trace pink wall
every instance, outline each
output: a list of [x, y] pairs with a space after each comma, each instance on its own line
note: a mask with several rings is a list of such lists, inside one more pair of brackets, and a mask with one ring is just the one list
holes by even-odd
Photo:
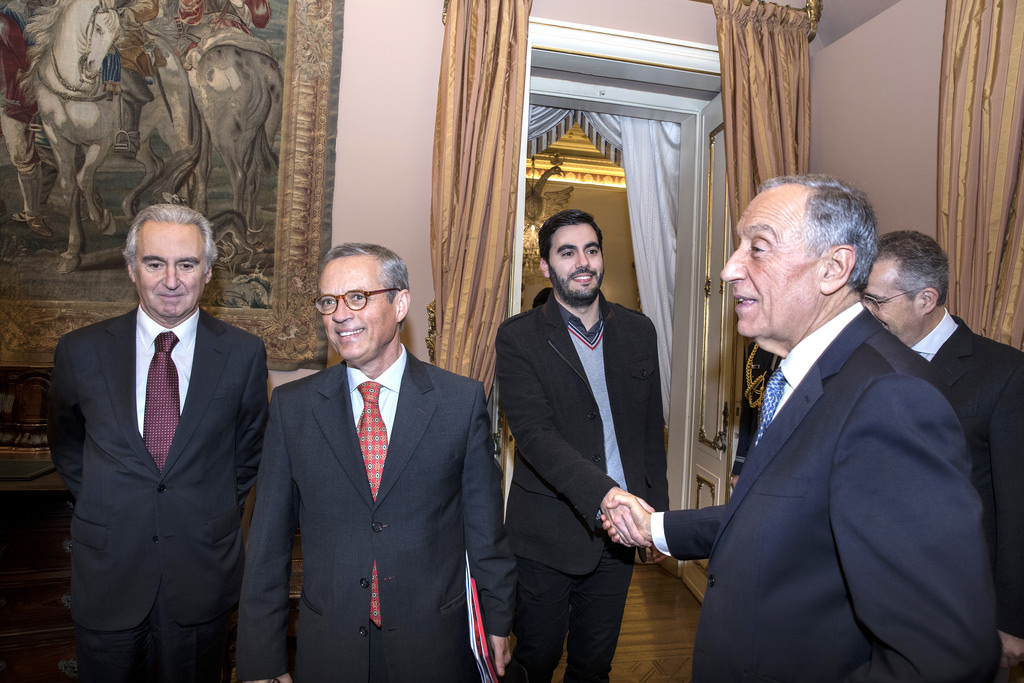
[[433, 297], [429, 234], [432, 145], [441, 49], [444, 29], [441, 20], [442, 3], [419, 0], [346, 0], [338, 119], [337, 160], [333, 218], [333, 244], [349, 241], [371, 241], [386, 245], [401, 255], [409, 264], [412, 305], [402, 338], [412, 353], [426, 360], [427, 305]]
[[864, 189], [872, 199], [882, 232], [911, 228], [935, 236], [936, 213], [937, 131], [939, 74], [944, 23], [944, 3], [933, 0], [904, 0], [819, 52], [811, 60], [812, 137], [810, 167], [813, 172], [833, 174]]

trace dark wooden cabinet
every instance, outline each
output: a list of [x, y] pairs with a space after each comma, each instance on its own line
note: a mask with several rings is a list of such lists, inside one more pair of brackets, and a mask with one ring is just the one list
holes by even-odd
[[70, 592], [71, 555], [70, 523], [73, 506], [68, 491], [0, 490], [0, 683], [48, 683], [77, 679]]
[[52, 466], [46, 441], [46, 410], [50, 368], [45, 367], [0, 365], [0, 683], [46, 683], [65, 682], [77, 678], [70, 591], [71, 559], [70, 525], [73, 509], [72, 498]]

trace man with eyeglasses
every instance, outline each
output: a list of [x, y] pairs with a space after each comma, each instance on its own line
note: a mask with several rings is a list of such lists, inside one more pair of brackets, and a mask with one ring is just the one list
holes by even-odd
[[481, 384], [419, 361], [403, 347], [399, 334], [410, 305], [407, 265], [393, 251], [379, 245], [352, 243], [335, 246], [324, 256], [319, 295], [312, 301], [321, 315], [328, 341], [344, 362], [274, 390], [248, 547], [239, 617], [237, 673], [242, 680], [288, 680], [289, 575], [295, 527], [300, 527], [304, 579], [298, 622], [294, 678], [301, 683], [335, 682], [447, 683], [480, 679], [470, 644], [467, 614], [466, 565], [471, 568], [498, 675], [509, 661], [508, 637], [512, 620], [515, 567], [504, 527], [501, 481]]
[[1008, 678], [1007, 669], [1024, 660], [1024, 420], [1021, 412], [1024, 401], [1024, 352], [973, 333], [960, 318], [950, 315], [945, 306], [949, 281], [949, 260], [935, 240], [914, 230], [884, 234], [879, 241], [879, 253], [863, 297], [864, 303], [884, 325], [904, 343], [937, 367], [950, 386], [950, 398], [964, 426], [972, 456], [972, 480], [983, 501], [983, 520], [994, 571], [999, 635], [1003, 644], [1001, 680]]

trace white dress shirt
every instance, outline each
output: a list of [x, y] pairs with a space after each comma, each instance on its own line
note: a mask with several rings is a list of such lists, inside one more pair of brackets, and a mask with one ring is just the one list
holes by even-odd
[[407, 362], [406, 350], [402, 344], [400, 357], [380, 375], [376, 379], [370, 380], [361, 370], [348, 366], [347, 371], [354, 418], [357, 430], [359, 421], [364, 407], [362, 395], [358, 388], [359, 384], [367, 381], [372, 381], [382, 384], [378, 400], [381, 416], [385, 424], [389, 441], [392, 435], [401, 383]]
[[180, 339], [172, 350], [171, 357], [177, 370], [179, 381], [179, 413], [183, 408], [188, 390], [193, 362], [199, 313], [199, 309], [177, 326], [170, 329], [161, 326], [146, 314], [140, 306], [137, 313], [136, 338], [136, 401], [139, 432], [143, 434], [147, 382], [150, 363], [155, 353], [155, 339], [161, 332], [172, 331]]
[[927, 335], [911, 348], [918, 353], [924, 358], [930, 362], [939, 350], [952, 335], [956, 330], [958, 326], [956, 322], [948, 312], [948, 310], [944, 309], [944, 316], [938, 325]]
[[[799, 342], [779, 364], [778, 370], [782, 372], [786, 380], [781, 398], [775, 413], [776, 417], [793, 391], [800, 383], [827, 348], [841, 333], [865, 308], [859, 302], [844, 310]], [[655, 547], [664, 554], [670, 554], [664, 532], [664, 512], [655, 512], [651, 519], [651, 534]]]

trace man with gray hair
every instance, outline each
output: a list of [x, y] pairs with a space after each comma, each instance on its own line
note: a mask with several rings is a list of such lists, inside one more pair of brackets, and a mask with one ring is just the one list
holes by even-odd
[[479, 680], [466, 609], [473, 599], [466, 580], [467, 564], [478, 589], [480, 613], [498, 677], [510, 659], [508, 640], [512, 620], [515, 566], [504, 527], [501, 481], [481, 384], [419, 361], [401, 344], [400, 331], [411, 302], [406, 264], [393, 251], [379, 245], [354, 243], [335, 246], [325, 256], [318, 293], [311, 303], [321, 315], [328, 341], [344, 362], [277, 388], [273, 394], [251, 530], [239, 616], [237, 671], [240, 679], [290, 681], [287, 635], [289, 623], [289, 578], [296, 527], [301, 529], [303, 576], [294, 669], [298, 683], [447, 683]]
[[139, 306], [126, 314], [65, 334], [58, 342], [51, 379], [48, 436], [53, 463], [76, 501], [72, 525], [72, 604], [79, 680], [85, 683], [219, 683], [223, 673], [231, 611], [239, 597], [243, 565], [242, 519], [245, 500], [256, 476], [267, 412], [267, 373], [265, 345], [259, 338], [215, 319], [198, 306], [217, 254], [209, 222], [196, 211], [178, 205], [154, 205], [141, 210], [130, 229], [124, 252], [128, 273], [138, 292]]
[[[984, 528], [994, 572], [997, 607], [997, 623], [1003, 649], [1001, 668], [1008, 669], [1024, 659], [1024, 420], [1020, 417], [1024, 400], [1024, 352], [973, 333], [960, 318], [950, 315], [945, 306], [949, 283], [949, 262], [936, 240], [917, 231], [900, 231], [884, 234], [862, 302], [888, 330], [937, 368], [949, 385], [949, 397], [962, 422], [972, 457], [972, 480], [982, 499]], [[1009, 672], [1000, 673], [1004, 681]]]
[[864, 193], [826, 176], [795, 176], [769, 180], [747, 207], [734, 230], [735, 249], [720, 276], [733, 287], [739, 332], [783, 359], [765, 388], [758, 431], [733, 495], [726, 505], [656, 513], [644, 502], [621, 493], [616, 500], [632, 512], [606, 521], [609, 534], [630, 545], [653, 545], [679, 559], [707, 558], [707, 584], [694, 649], [694, 682], [769, 681], [919, 681], [927, 683], [985, 681], [994, 673], [998, 659], [993, 589], [981, 525], [982, 507], [969, 479], [969, 458], [963, 431], [931, 368], [884, 329], [860, 302], [878, 246], [875, 215]]

